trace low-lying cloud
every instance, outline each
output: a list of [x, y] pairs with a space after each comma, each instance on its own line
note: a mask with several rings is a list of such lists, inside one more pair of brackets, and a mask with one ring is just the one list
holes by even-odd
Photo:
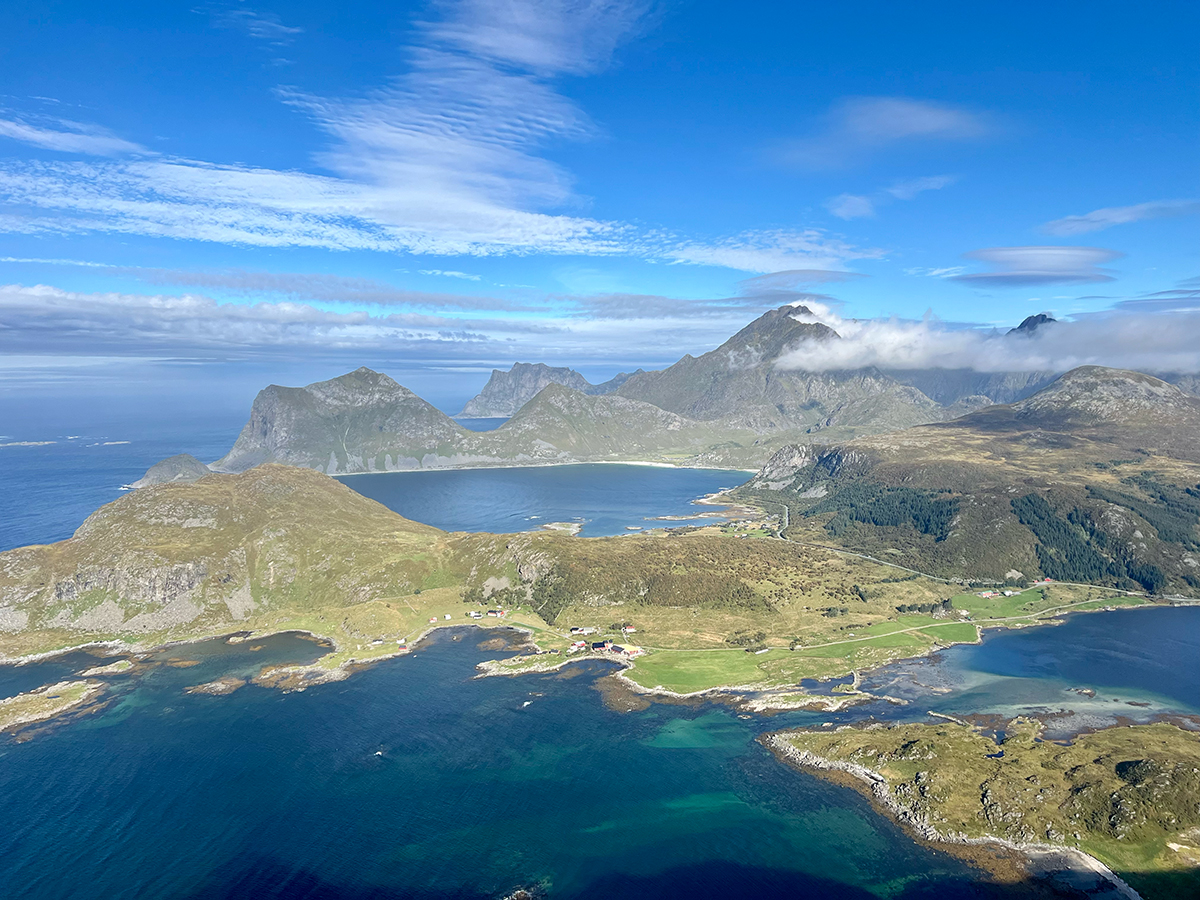
[[1039, 328], [1032, 333], [1009, 333], [990, 328], [952, 327], [931, 317], [924, 320], [845, 320], [829, 309], [806, 304], [814, 313], [806, 319], [826, 323], [837, 331], [841, 339], [803, 342], [779, 359], [779, 368], [817, 372], [844, 370], [873, 366], [883, 369], [969, 369], [982, 372], [1062, 372], [1081, 365], [1096, 365], [1163, 373], [1200, 373], [1200, 298], [1171, 297], [1169, 301], [1149, 295], [1120, 303], [1113, 310], [1080, 315]]

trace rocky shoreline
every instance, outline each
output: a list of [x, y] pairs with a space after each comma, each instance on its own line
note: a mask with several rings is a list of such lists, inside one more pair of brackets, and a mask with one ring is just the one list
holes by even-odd
[[828, 759], [793, 746], [782, 732], [761, 735], [758, 740], [782, 762], [855, 788], [917, 839], [957, 856], [994, 874], [1009, 875], [1000, 871], [1004, 866], [989, 863], [987, 858], [971, 851], [981, 848], [996, 848], [1019, 856], [1028, 875], [1039, 878], [1058, 878], [1080, 887], [1095, 900], [1142, 900], [1139, 894], [1103, 863], [1083, 851], [1070, 847], [1036, 843], [1016, 843], [996, 837], [973, 838], [961, 834], [943, 833], [896, 801], [884, 776], [878, 772], [856, 763]]

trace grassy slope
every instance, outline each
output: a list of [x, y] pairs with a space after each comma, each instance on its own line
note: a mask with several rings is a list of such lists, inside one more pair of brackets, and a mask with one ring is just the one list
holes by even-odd
[[[764, 537], [763, 529], [745, 528], [742, 537], [721, 527], [584, 540], [553, 533], [452, 535], [404, 519], [324, 475], [298, 468], [263, 466], [244, 473], [138, 490], [101, 509], [67, 542], [0, 553], [0, 605], [8, 622], [24, 617], [26, 627], [0, 634], [0, 652], [12, 657], [109, 639], [157, 643], [249, 630], [304, 630], [330, 638], [338, 648], [319, 663], [324, 667], [391, 654], [435, 624], [461, 623], [479, 603], [513, 610], [508, 622], [529, 628], [543, 648], [566, 648], [571, 625], [611, 628], [627, 622], [638, 630], [627, 640], [649, 650], [629, 675], [643, 686], [690, 692], [730, 684], [787, 685], [806, 677], [835, 676], [958, 641], [972, 641], [989, 614], [975, 597], [958, 602], [974, 612], [973, 622], [898, 613], [896, 606], [941, 603], [955, 590], [930, 578], [896, 577], [896, 570], [865, 560]], [[1044, 609], [1101, 598], [1082, 589], [1054, 586], [1019, 608], [1015, 600], [994, 614], [1033, 616]], [[746, 646], [771, 648], [765, 655], [746, 653]]]
[[[753, 482], [733, 493], [736, 499], [775, 510], [785, 503], [790, 511], [791, 538], [842, 546], [945, 577], [1000, 581], [1014, 569], [1031, 580], [1044, 574], [1037, 551], [1038, 540], [1014, 512], [1011, 500], [1031, 493], [1045, 498], [1064, 521], [1076, 508], [1107, 536], [1107, 546], [1100, 546], [1081, 528], [1078, 537], [1109, 559], [1123, 556], [1157, 566], [1167, 575], [1169, 592], [1200, 594], [1187, 579], [1200, 580], [1200, 530], [1194, 526], [1191, 544], [1161, 540], [1157, 529], [1134, 510], [1102, 501], [1089, 492], [1089, 486], [1137, 498], [1154, 507], [1157, 501], [1134, 482], [1151, 472], [1153, 481], [1193, 490], [1200, 482], [1200, 461], [1143, 448], [1148, 435], [1135, 428], [1079, 429], [1057, 434], [1044, 430], [994, 432], [962, 426], [927, 426], [893, 434], [864, 438], [839, 448], [843, 458], [851, 461], [830, 474], [829, 466], [811, 465], [795, 473], [795, 482], [780, 490], [756, 490]], [[933, 499], [958, 501], [957, 512], [949, 534], [943, 541], [910, 525], [882, 526], [852, 520], [834, 535], [827, 527], [835, 517], [831, 512], [808, 516], [810, 510], [842, 491], [856, 486], [902, 487], [927, 492]], [[1133, 589], [1138, 585], [1108, 578], [1109, 585]]]
[[[1081, 736], [1068, 746], [1039, 740], [1040, 723], [1022, 718], [1009, 724], [1002, 745], [967, 726], [943, 723], [787, 734], [790, 744], [824, 758], [859, 764], [884, 775], [895, 800], [942, 832], [1076, 846], [1097, 857], [1151, 898], [1193, 896], [1200, 890], [1200, 811], [1195, 799], [1200, 785], [1200, 736], [1166, 724], [1111, 728]], [[1130, 762], [1152, 760], [1151, 764], [1130, 770]]]

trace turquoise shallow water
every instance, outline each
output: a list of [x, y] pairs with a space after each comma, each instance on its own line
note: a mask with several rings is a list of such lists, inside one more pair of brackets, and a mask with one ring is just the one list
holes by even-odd
[[[852, 793], [782, 767], [753, 740], [764, 724], [718, 708], [654, 707], [626, 714], [607, 709], [595, 687], [604, 665], [593, 662], [560, 675], [473, 679], [481, 632], [462, 628], [459, 642], [444, 631], [415, 654], [375, 666], [344, 681], [291, 694], [250, 685], [225, 698], [184, 694], [183, 687], [254, 665], [246, 645], [209, 644], [171, 650], [173, 657], [204, 660], [194, 668], [155, 667], [140, 675], [111, 678], [109, 707], [48, 729], [25, 742], [0, 739], [0, 864], [6, 895], [29, 898], [498, 897], [518, 886], [540, 886], [552, 897], [883, 897], [969, 896], [970, 871], [960, 862], [914, 845]], [[277, 636], [260, 652], [266, 662], [292, 649], [311, 656], [313, 644]]]
[[[315, 642], [288, 635], [233, 645], [220, 641], [168, 648], [136, 673], [109, 678], [106, 707], [44, 728], [24, 742], [0, 737], [0, 876], [6, 895], [36, 898], [287, 898], [500, 897], [518, 886], [536, 887], [552, 898], [704, 898], [711, 897], [958, 898], [1005, 895], [983, 890], [964, 863], [914, 844], [856, 794], [780, 765], [754, 739], [766, 730], [895, 714], [914, 719], [976, 703], [982, 677], [993, 705], [1017, 707], [1026, 696], [1010, 687], [1044, 680], [1044, 697], [1084, 700], [1062, 688], [1103, 670], [1125, 699], [1159, 696], [1174, 712], [1187, 712], [1196, 699], [1194, 662], [1200, 649], [1200, 608], [1076, 616], [1063, 627], [992, 634], [980, 647], [958, 647], [937, 656], [938, 682], [921, 683], [904, 664], [880, 671], [896, 687], [905, 682], [911, 703], [901, 708], [882, 703], [837, 715], [800, 713], [751, 718], [719, 705], [662, 705], [626, 713], [607, 706], [600, 691], [606, 664], [588, 661], [555, 674], [475, 679], [475, 663], [498, 654], [477, 647], [489, 635], [472, 627], [441, 631], [414, 653], [356, 673], [346, 681], [290, 694], [250, 685], [225, 698], [186, 694], [183, 688], [231, 673], [247, 678], [265, 664], [314, 658], [322, 649]], [[1172, 692], [1106, 661], [1104, 646], [1122, 636], [1130, 659], [1155, 651], [1165, 633], [1179, 636], [1162, 665], [1184, 672]], [[78, 653], [26, 667], [0, 667], [0, 696], [66, 676], [97, 661]], [[1070, 647], [1051, 674], [1037, 668], [1057, 641]]]

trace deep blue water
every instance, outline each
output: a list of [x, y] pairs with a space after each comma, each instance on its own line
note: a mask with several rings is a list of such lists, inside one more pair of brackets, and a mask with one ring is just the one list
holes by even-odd
[[68, 538], [92, 511], [122, 495], [121, 486], [140, 478], [151, 465], [167, 456], [187, 452], [208, 463], [226, 454], [238, 432], [227, 427], [182, 430], [177, 433], [147, 435], [146, 429], [122, 429], [110, 433], [10, 435], [0, 423], [0, 444], [29, 440], [54, 442], [41, 446], [0, 446], [0, 551], [35, 543], [48, 543]]
[[[780, 765], [754, 739], [764, 731], [896, 712], [884, 703], [839, 714], [794, 712], [771, 717], [745, 716], [714, 704], [629, 706], [604, 701], [605, 663], [591, 660], [548, 675], [476, 679], [474, 664], [504, 653], [480, 648], [480, 629], [441, 630], [410, 655], [357, 672], [349, 680], [289, 694], [251, 684], [226, 697], [188, 695], [183, 688], [230, 673], [248, 679], [264, 664], [311, 660], [322, 651], [317, 643], [288, 635], [230, 645], [218, 640], [164, 649], [132, 673], [107, 678], [106, 706], [0, 742], [0, 878], [6, 896], [29, 898], [310, 898], [318, 900], [412, 897], [498, 898], [518, 887], [539, 887], [551, 898], [961, 898], [986, 896], [965, 864], [912, 842], [855, 793]], [[1162, 683], [1142, 688], [1136, 660], [1152, 656], [1178, 675], [1170, 708], [1185, 712], [1196, 703], [1200, 608], [1080, 615], [1061, 627], [992, 633], [980, 647], [957, 647], [937, 655], [943, 678], [932, 690], [912, 687], [903, 718], [922, 718], [927, 709], [954, 711], [972, 694], [972, 676], [998, 677], [991, 699], [1026, 680], [1090, 684], [1102, 673], [1127, 698], [1160, 696]], [[75, 653], [25, 667], [0, 667], [0, 697], [96, 664], [96, 656]], [[1072, 648], [1047, 673], [1042, 653], [1055, 639]], [[1130, 665], [1113, 671], [1111, 646], [1120, 641]], [[1162, 635], [1182, 635], [1166, 649]]]
[[[635, 465], [585, 464], [564, 466], [408, 472], [344, 476], [338, 480], [408, 518], [451, 531], [508, 533], [539, 528], [545, 522], [580, 522], [583, 536], [601, 536], [628, 533], [627, 527], [650, 528], [685, 524], [701, 514], [720, 512], [720, 507], [695, 505], [696, 498], [745, 482], [750, 474], [734, 470], [688, 469]], [[661, 516], [682, 517], [664, 520]]]
[[[0, 737], [0, 872], [5, 896], [34, 898], [234, 898], [499, 897], [519, 886], [542, 886], [553, 898], [970, 896], [965, 865], [912, 843], [854, 793], [787, 769], [752, 740], [765, 724], [716, 708], [653, 707], [634, 713], [608, 709], [595, 687], [605, 665], [593, 662], [559, 675], [473, 679], [475, 662], [495, 654], [476, 649], [482, 633], [465, 628], [458, 643], [444, 631], [411, 656], [383, 663], [341, 682], [290, 694], [250, 685], [225, 698], [185, 694], [182, 688], [216, 677], [223, 667], [244, 674], [253, 661], [245, 644], [172, 648], [172, 658], [204, 658], [197, 668], [158, 667], [109, 680], [110, 705], [97, 713], [55, 725], [23, 743]], [[262, 652], [264, 662], [280, 657], [289, 641], [310, 656], [313, 644], [277, 636]]]

